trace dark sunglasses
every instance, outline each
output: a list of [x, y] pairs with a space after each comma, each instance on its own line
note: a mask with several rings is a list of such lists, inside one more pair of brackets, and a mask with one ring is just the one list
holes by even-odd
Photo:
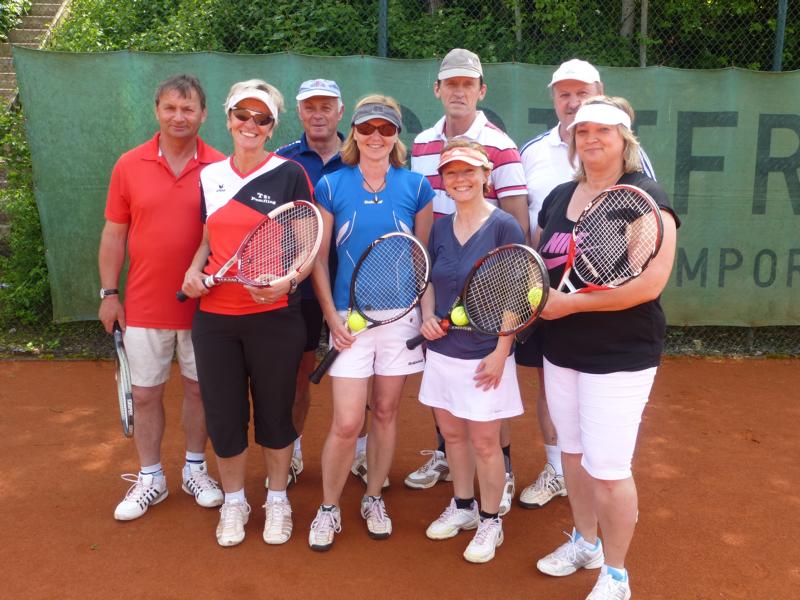
[[385, 123], [377, 126], [366, 122], [359, 124], [353, 126], [359, 133], [366, 136], [371, 135], [377, 130], [382, 137], [390, 137], [396, 134], [398, 130], [397, 126], [391, 123]]
[[236, 119], [242, 122], [247, 122], [252, 118], [255, 124], [262, 127], [272, 124], [275, 120], [272, 115], [250, 110], [243, 108], [233, 108], [230, 112]]

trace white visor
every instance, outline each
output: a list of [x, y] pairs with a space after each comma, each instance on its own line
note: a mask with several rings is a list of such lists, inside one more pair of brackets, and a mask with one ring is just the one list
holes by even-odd
[[278, 117], [278, 112], [273, 98], [265, 91], [255, 88], [249, 88], [237, 93], [230, 98], [226, 105], [226, 113], [236, 106], [241, 101], [248, 98], [256, 99], [264, 103], [267, 107], [272, 115], [277, 121]]
[[583, 104], [577, 112], [574, 121], [566, 128], [570, 130], [580, 123], [587, 122], [597, 123], [607, 125], [623, 125], [630, 130], [631, 128], [631, 120], [627, 113], [615, 106], [603, 103]]

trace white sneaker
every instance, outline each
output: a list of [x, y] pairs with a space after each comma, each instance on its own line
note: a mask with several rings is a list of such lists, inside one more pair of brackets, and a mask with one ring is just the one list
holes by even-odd
[[575, 573], [579, 568], [593, 569], [600, 568], [605, 560], [601, 542], [596, 550], [588, 549], [577, 540], [577, 533], [573, 527], [572, 535], [565, 533], [570, 540], [537, 562], [537, 569], [544, 573], [553, 576], [565, 576]]
[[369, 536], [374, 539], [386, 539], [392, 534], [392, 522], [387, 512], [383, 498], [379, 497], [363, 496], [361, 503], [361, 515], [366, 521]]
[[426, 530], [426, 536], [431, 539], [448, 539], [454, 537], [462, 530], [472, 530], [479, 526], [479, 514], [477, 502], [473, 502], [472, 509], [458, 509], [454, 498], [450, 503], [444, 511]]
[[240, 544], [243, 540], [245, 536], [244, 526], [248, 521], [251, 508], [247, 502], [237, 501], [225, 502], [220, 509], [220, 519], [216, 531], [216, 535], [219, 545], [224, 546], [232, 546]]
[[194, 496], [198, 505], [208, 508], [219, 506], [224, 502], [224, 495], [217, 481], [210, 476], [207, 471], [207, 462], [200, 464], [190, 464], [184, 466], [182, 476], [183, 476], [182, 489], [188, 494]]
[[292, 516], [292, 509], [289, 501], [281, 499], [274, 499], [262, 505], [266, 512], [266, 516], [263, 534], [263, 539], [267, 544], [276, 545], [286, 543], [291, 536], [293, 527]]
[[535, 482], [524, 489], [521, 493], [519, 499], [519, 504], [525, 508], [540, 508], [557, 496], [568, 496], [564, 475], [557, 475], [553, 466], [549, 463], [547, 463]]
[[515, 494], [515, 477], [512, 471], [505, 473], [505, 482], [499, 507], [499, 516], [504, 516], [510, 511]]
[[136, 519], [142, 516], [147, 511], [149, 507], [163, 501], [168, 495], [165, 478], [163, 475], [157, 476], [151, 474], [147, 475], [124, 474], [120, 478], [133, 484], [128, 490], [124, 498], [117, 506], [114, 512], [114, 519], [123, 521]]
[[309, 545], [313, 550], [320, 551], [327, 551], [333, 545], [335, 534], [341, 532], [341, 519], [339, 507], [335, 506], [330, 510], [326, 510], [321, 507], [318, 510], [315, 518], [311, 523], [309, 535]]
[[478, 528], [472, 540], [465, 551], [463, 555], [466, 560], [473, 563], [484, 563], [494, 559], [496, 548], [503, 544], [504, 538], [502, 527], [502, 521], [498, 518], [492, 518], [480, 521]]
[[[367, 457], [365, 452], [361, 452], [356, 455], [351, 467], [351, 473], [360, 478], [365, 486], [368, 484]], [[383, 489], [389, 488], [390, 483], [387, 475], [383, 483], [382, 488]]]
[[409, 474], [404, 481], [405, 485], [411, 488], [418, 489], [427, 489], [432, 487], [440, 481], [452, 481], [452, 477], [450, 473], [449, 468], [445, 454], [438, 450], [424, 450], [419, 453], [425, 455], [430, 455], [431, 457], [427, 462], [415, 471]]
[[[304, 467], [302, 455], [293, 454], [290, 465], [290, 467], [287, 478], [287, 488], [297, 481], [298, 477], [302, 472]], [[265, 489], [269, 490], [269, 478], [268, 475], [265, 479]]]
[[607, 573], [601, 573], [594, 587], [586, 600], [629, 600], [631, 597], [631, 592], [629, 580], [623, 581], [615, 580], [611, 575]]

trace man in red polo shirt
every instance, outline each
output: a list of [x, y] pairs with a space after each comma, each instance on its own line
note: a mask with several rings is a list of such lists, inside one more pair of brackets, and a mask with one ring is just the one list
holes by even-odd
[[[177, 303], [175, 295], [203, 235], [200, 211], [199, 174], [204, 165], [224, 159], [223, 155], [202, 141], [197, 132], [207, 116], [205, 95], [198, 80], [191, 75], [178, 75], [161, 82], [155, 96], [155, 114], [160, 130], [152, 139], [122, 155], [112, 172], [99, 251], [99, 270], [101, 283], [99, 317], [109, 334], [116, 320], [121, 326], [130, 363], [136, 416], [134, 439], [141, 467], [138, 475], [122, 475], [132, 485], [113, 513], [117, 520], [134, 520], [169, 495], [159, 456], [165, 423], [162, 400], [173, 357], [177, 353], [183, 384], [182, 422], [186, 440], [186, 460], [182, 474], [182, 489], [206, 508], [222, 505], [223, 495], [217, 482], [208, 475], [204, 454], [207, 437], [190, 333], [196, 301]], [[123, 304], [118, 290], [120, 274], [128, 248], [129, 268]]]

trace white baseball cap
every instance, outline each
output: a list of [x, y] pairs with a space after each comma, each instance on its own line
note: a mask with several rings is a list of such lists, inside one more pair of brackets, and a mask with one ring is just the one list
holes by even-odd
[[551, 87], [558, 82], [566, 80], [574, 80], [589, 83], [593, 83], [601, 81], [599, 71], [592, 65], [589, 62], [578, 59], [572, 59], [561, 64], [557, 70], [553, 73], [551, 81], [548, 87]]
[[320, 79], [306, 80], [300, 85], [296, 99], [299, 102], [308, 98], [317, 96], [341, 98], [341, 93], [338, 84], [332, 80]]

